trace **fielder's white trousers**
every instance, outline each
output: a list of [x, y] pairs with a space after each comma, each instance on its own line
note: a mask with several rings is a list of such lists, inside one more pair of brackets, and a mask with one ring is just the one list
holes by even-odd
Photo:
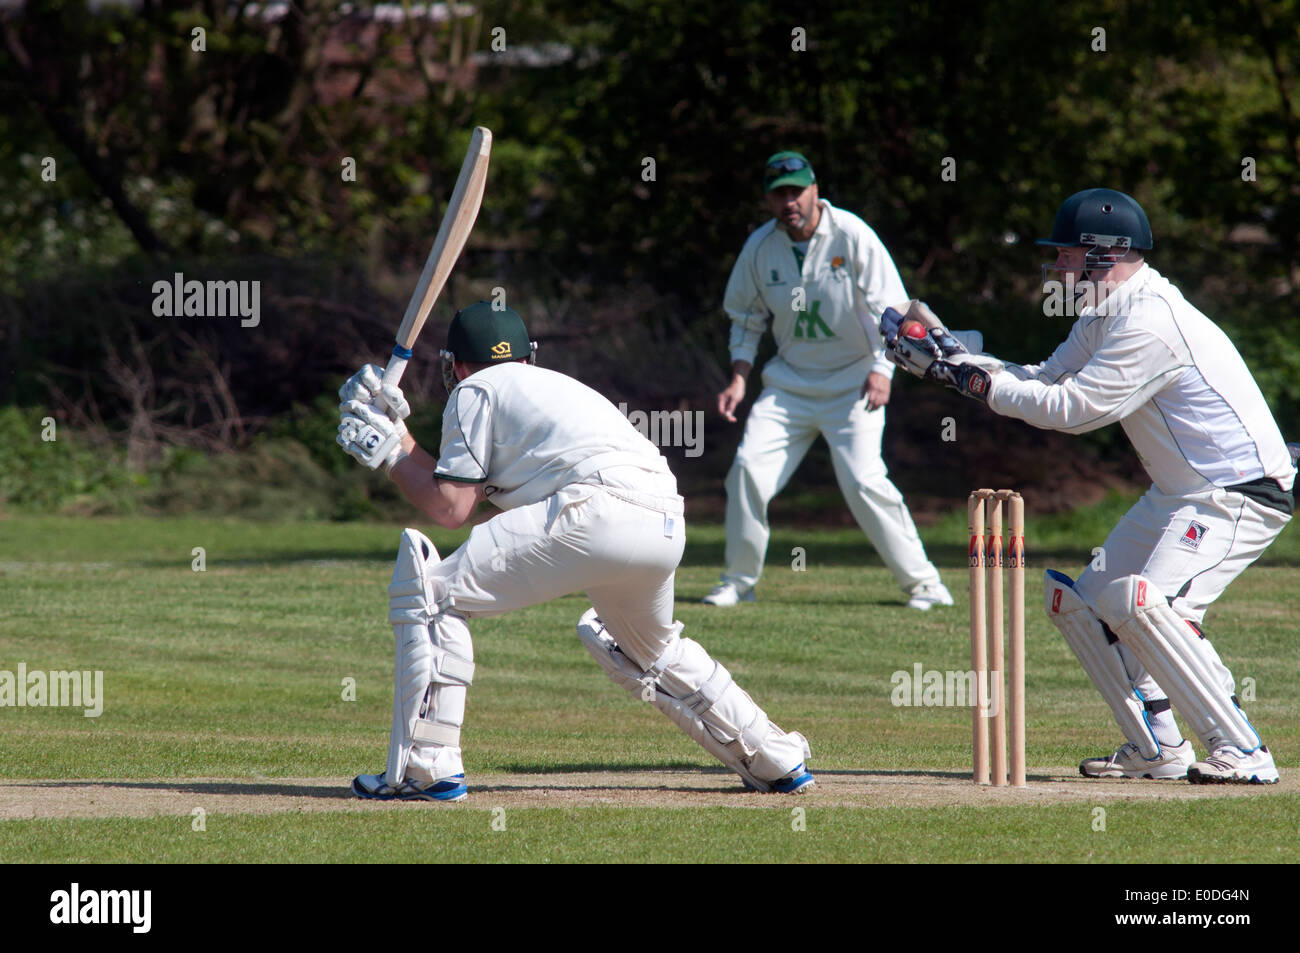
[[[1221, 489], [1176, 496], [1162, 493], [1153, 486], [1122, 518], [1076, 583], [1076, 589], [1087, 604], [1095, 607], [1097, 594], [1107, 583], [1138, 573], [1156, 584], [1178, 616], [1200, 625], [1208, 608], [1240, 573], [1256, 560], [1292, 518], [1240, 494]], [[1135, 687], [1149, 700], [1167, 698], [1167, 694], [1122, 644], [1119, 651]], [[1218, 677], [1219, 687], [1229, 696], [1235, 693], [1235, 680], [1208, 638], [1198, 640], [1198, 650]]]
[[767, 510], [770, 500], [784, 488], [818, 435], [824, 436], [830, 448], [835, 475], [854, 518], [904, 590], [910, 591], [919, 584], [940, 582], [940, 573], [928, 559], [901, 493], [891, 481], [880, 453], [886, 409], [868, 412], [856, 389], [832, 398], [812, 398], [766, 386], [750, 411], [741, 445], [726, 479], [727, 495], [725, 569], [722, 579], [743, 590], [754, 587], [761, 576], [770, 535]]

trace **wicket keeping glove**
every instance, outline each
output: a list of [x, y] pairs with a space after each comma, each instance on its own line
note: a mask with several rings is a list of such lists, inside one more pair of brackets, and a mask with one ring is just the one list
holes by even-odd
[[915, 376], [925, 378], [932, 362], [980, 351], [983, 344], [982, 336], [978, 331], [951, 332], [946, 329], [924, 302], [912, 301], [906, 315], [887, 307], [881, 317], [880, 329], [885, 341], [886, 356], [894, 363]]
[[387, 471], [408, 455], [402, 448], [402, 439], [407, 433], [407, 428], [401, 420], [394, 420], [370, 403], [353, 400], [340, 405], [341, 420], [336, 441], [349, 455], [373, 470], [381, 466]]
[[966, 360], [953, 361], [945, 360], [937, 360], [931, 363], [925, 377], [937, 380], [962, 394], [987, 404], [991, 381], [990, 369], [980, 364], [979, 359], [966, 355]]

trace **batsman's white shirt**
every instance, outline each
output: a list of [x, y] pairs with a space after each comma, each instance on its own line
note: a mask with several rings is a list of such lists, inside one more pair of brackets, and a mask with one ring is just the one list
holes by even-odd
[[592, 477], [601, 472], [629, 466], [662, 478], [646, 482], [661, 493], [675, 494], [675, 480], [658, 448], [638, 432], [618, 410], [600, 394], [565, 374], [517, 362], [485, 368], [460, 383], [453, 391], [443, 416], [443, 432], [436, 477], [461, 482], [484, 483], [487, 498], [504, 510], [542, 501], [566, 486], [601, 481]]
[[770, 319], [779, 354], [763, 370], [763, 383], [809, 397], [835, 396], [860, 387], [870, 370], [892, 379], [894, 365], [886, 358], [878, 323], [885, 308], [907, 301], [907, 294], [893, 261], [878, 236], [861, 218], [821, 200], [821, 215], [800, 269], [790, 237], [773, 219], [751, 233], [734, 266], [724, 295], [724, 308], [731, 320], [730, 352], [732, 360], [752, 363]]
[[1268, 478], [1289, 492], [1295, 476], [1285, 442], [1258, 387], [1231, 340], [1216, 324], [1186, 301], [1178, 289], [1146, 264], [1099, 305], [1083, 309], [1068, 337], [1042, 365], [1021, 367], [1010, 365], [991, 379], [989, 408], [1041, 428], [1080, 433], [1120, 422], [1157, 488], [1165, 494], [1186, 494]]

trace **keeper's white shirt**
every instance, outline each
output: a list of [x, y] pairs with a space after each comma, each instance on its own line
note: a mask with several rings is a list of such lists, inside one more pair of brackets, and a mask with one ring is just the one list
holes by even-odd
[[[765, 365], [763, 383], [806, 396], [827, 397], [860, 388], [870, 370], [892, 378], [894, 366], [886, 357], [878, 323], [885, 308], [905, 303], [909, 299], [891, 257], [876, 233], [859, 217], [820, 199], [821, 217], [808, 245], [801, 271], [790, 236], [772, 219], [754, 231], [744, 245], [729, 277], [723, 305], [731, 320], [730, 351], [732, 361], [753, 363], [764, 331], [770, 319], [779, 354]], [[803, 308], [797, 311], [795, 289], [803, 288]]]
[[486, 484], [487, 499], [506, 510], [538, 502], [571, 484], [602, 481], [596, 474], [617, 467], [637, 468], [619, 470], [616, 485], [638, 490], [636, 470], [647, 472], [643, 488], [664, 492], [666, 476], [676, 491], [671, 471], [657, 447], [635, 429], [618, 409], [599, 393], [567, 375], [532, 365], [516, 362], [484, 368], [460, 382], [451, 393], [443, 418], [442, 440], [435, 474], [439, 479]]
[[1295, 473], [1282, 435], [1254, 379], [1229, 337], [1154, 269], [1145, 264], [1105, 300], [1082, 310], [1068, 337], [1042, 365], [1010, 366], [992, 377], [988, 406], [998, 413], [1021, 419], [1040, 428], [1081, 434], [1119, 421], [1159, 491], [1178, 496], [1270, 477], [1290, 491]]

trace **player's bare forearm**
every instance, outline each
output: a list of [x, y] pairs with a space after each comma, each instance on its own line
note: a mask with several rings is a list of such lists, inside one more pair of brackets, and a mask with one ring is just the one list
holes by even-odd
[[404, 497], [438, 524], [449, 529], [459, 528], [466, 522], [483, 496], [482, 484], [437, 479], [435, 475], [436, 460], [416, 444], [409, 434], [403, 439], [403, 447], [409, 455], [392, 468], [390, 476]]

